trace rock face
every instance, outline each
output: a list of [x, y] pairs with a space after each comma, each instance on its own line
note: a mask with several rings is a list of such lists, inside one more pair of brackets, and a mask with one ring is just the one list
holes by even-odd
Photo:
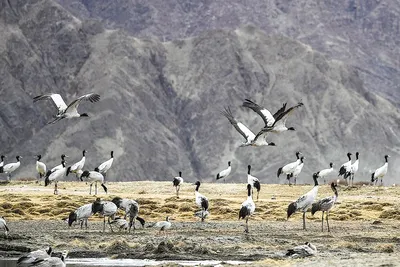
[[121, 0], [117, 1], [99, 0], [57, 0], [79, 17], [84, 18], [95, 18], [100, 20], [109, 28], [122, 28], [132, 33], [136, 36], [156, 36], [163, 40], [171, 40], [196, 36], [206, 30], [223, 28], [234, 29], [245, 24], [254, 24], [266, 32], [283, 34], [298, 40], [325, 54], [330, 58], [340, 60], [357, 68], [367, 90], [382, 93], [399, 107], [400, 100], [400, 2], [395, 0], [380, 1], [376, 0], [343, 0], [335, 1], [249, 0], [245, 1], [237, 0], [228, 1], [222, 0], [211, 1], [207, 0], [155, 0], [141, 1]]
[[[336, 164], [336, 170], [346, 160], [346, 152], [360, 152], [360, 170], [355, 180], [368, 180], [371, 171], [382, 165], [385, 153], [392, 156], [386, 181], [394, 182], [400, 171], [398, 167], [400, 116], [395, 106], [376, 94], [365, 89], [358, 70], [335, 60], [330, 60], [302, 43], [280, 35], [267, 35], [252, 25], [233, 30], [217, 30], [206, 32], [195, 37], [162, 43], [157, 39], [137, 39], [120, 30], [105, 30], [98, 22], [78, 19], [52, 0], [36, 0], [16, 2], [1, 1], [0, 44], [0, 59], [1, 69], [0, 97], [1, 153], [8, 154], [8, 163], [17, 154], [23, 156], [22, 167], [14, 175], [21, 177], [34, 175], [34, 155], [41, 153], [49, 167], [58, 165], [61, 153], [69, 155], [68, 163], [73, 163], [81, 159], [81, 150], [88, 150], [85, 169], [92, 169], [109, 158], [109, 151], [114, 150], [114, 164], [106, 178], [110, 180], [159, 180], [172, 179], [181, 170], [185, 181], [214, 180], [217, 172], [226, 167], [227, 161], [231, 160], [233, 168], [230, 180], [245, 182], [248, 163], [253, 166], [253, 174], [264, 182], [276, 182], [276, 172], [279, 167], [294, 160], [294, 151], [301, 150], [307, 159], [298, 181], [312, 182], [311, 173], [327, 167], [331, 160]], [[289, 119], [287, 124], [295, 127], [298, 131], [269, 136], [270, 140], [276, 143], [278, 147], [238, 148], [242, 138], [220, 113], [224, 106], [231, 106], [235, 116], [255, 132], [263, 126], [261, 119], [253, 112], [240, 107], [243, 98], [250, 98], [274, 111], [287, 101], [291, 106], [301, 100], [305, 105]], [[45, 125], [55, 113], [53, 106], [45, 101], [32, 104], [32, 97], [47, 92], [59, 92], [67, 101], [88, 92], [95, 92], [101, 95], [100, 103], [83, 103], [79, 108], [81, 112], [88, 112], [91, 117], [72, 120], [65, 120], [53, 125]]]

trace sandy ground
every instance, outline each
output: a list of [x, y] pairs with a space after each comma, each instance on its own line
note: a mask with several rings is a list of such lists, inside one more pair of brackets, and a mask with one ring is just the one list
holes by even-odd
[[[210, 199], [210, 216], [203, 224], [192, 216], [197, 209], [194, 203], [194, 187], [188, 184], [182, 188], [181, 197], [177, 199], [170, 183], [155, 182], [109, 183], [110, 196], [99, 191], [98, 197], [110, 199], [115, 195], [137, 199], [141, 206], [140, 214], [149, 223], [162, 220], [168, 215], [174, 217], [173, 226], [164, 234], [159, 234], [158, 230], [153, 228], [139, 228], [131, 234], [123, 232], [111, 232], [109, 228], [102, 234], [102, 219], [96, 216], [89, 219], [89, 230], [81, 230], [77, 224], [70, 228], [63, 220], [75, 207], [92, 202], [96, 197], [88, 195], [88, 186], [83, 183], [65, 183], [60, 189], [60, 195], [54, 197], [52, 190], [30, 182], [26, 183], [16, 182], [0, 186], [0, 214], [6, 217], [11, 232], [7, 238], [0, 234], [0, 256], [15, 257], [26, 251], [52, 245], [57, 252], [68, 248], [71, 258], [82, 257], [100, 257], [150, 259], [197, 260], [229, 260], [252, 261], [254, 265], [269, 266], [398, 266], [400, 255], [400, 229], [399, 188], [378, 188], [372, 187], [350, 188], [342, 187], [339, 191], [340, 201], [331, 213], [331, 233], [321, 232], [320, 212], [313, 217], [307, 214], [307, 231], [302, 230], [301, 214], [297, 214], [288, 221], [285, 220], [286, 208], [289, 203], [312, 187], [308, 185], [288, 187], [283, 185], [263, 185], [259, 200], [256, 204], [256, 212], [249, 224], [250, 234], [244, 234], [244, 222], [236, 220], [240, 204], [246, 198], [245, 184], [204, 184], [199, 190]], [[283, 254], [289, 249], [307, 241], [316, 245], [318, 252], [316, 256], [303, 259], [288, 258]], [[320, 197], [332, 194], [327, 185], [320, 188]]]

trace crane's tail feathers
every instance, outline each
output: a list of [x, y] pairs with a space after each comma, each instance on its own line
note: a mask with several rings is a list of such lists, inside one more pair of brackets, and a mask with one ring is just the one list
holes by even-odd
[[3, 173], [4, 171], [3, 167], [0, 167], [0, 173]]
[[371, 182], [374, 182], [375, 180], [375, 173], [376, 172], [372, 173], [371, 178]]
[[103, 188], [106, 194], [107, 192], [108, 194], [108, 190], [106, 186], [102, 183], [101, 185]]
[[278, 179], [279, 177], [282, 172], [282, 167], [278, 169], [277, 174]]
[[244, 206], [242, 206], [239, 212], [239, 219], [245, 219], [245, 218], [248, 214], [248, 209]]

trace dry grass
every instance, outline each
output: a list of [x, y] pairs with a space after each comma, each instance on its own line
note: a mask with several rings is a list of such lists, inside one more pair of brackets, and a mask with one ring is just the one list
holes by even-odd
[[[29, 219], [38, 220], [45, 219], [58, 220], [67, 217], [69, 213], [82, 205], [93, 202], [97, 197], [88, 194], [89, 188], [85, 183], [71, 182], [60, 182], [60, 195], [54, 196], [52, 187], [44, 187], [29, 181], [17, 181], [0, 186], [0, 214], [10, 220], [24, 220]], [[173, 216], [176, 221], [193, 221], [197, 219], [192, 214], [199, 209], [194, 202], [194, 186], [185, 183], [181, 188], [179, 199], [175, 195], [175, 191], [170, 182], [157, 182], [141, 181], [120, 183], [112, 182], [108, 183], [108, 187], [111, 194], [107, 195], [102, 192], [97, 196], [109, 200], [116, 196], [136, 199], [141, 206], [140, 213], [150, 219], [162, 219], [169, 215]], [[400, 220], [400, 213], [398, 205], [400, 198], [400, 187], [391, 187], [387, 188], [379, 187], [362, 186], [347, 188], [342, 186], [339, 190], [339, 201], [330, 214], [330, 220], [347, 221], [389, 219]], [[253, 219], [260, 220], [281, 221], [286, 219], [286, 211], [288, 204], [298, 197], [311, 189], [310, 185], [295, 186], [279, 185], [264, 185], [260, 193], [260, 199], [256, 204], [256, 213]], [[217, 184], [203, 183], [199, 191], [210, 199], [210, 220], [216, 219], [221, 220], [237, 220], [237, 215], [241, 204], [246, 198], [246, 188], [244, 184]], [[324, 197], [332, 194], [328, 185], [322, 185], [319, 190], [319, 197]], [[307, 219], [320, 220], [321, 213], [317, 213], [313, 218], [309, 213]]]

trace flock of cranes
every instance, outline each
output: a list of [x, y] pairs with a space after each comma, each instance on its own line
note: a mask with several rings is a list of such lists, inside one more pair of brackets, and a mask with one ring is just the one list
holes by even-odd
[[[116, 197], [110, 201], [105, 201], [97, 198], [95, 202], [84, 205], [69, 214], [68, 221], [69, 227], [75, 222], [79, 222], [81, 227], [88, 227], [88, 218], [97, 213], [103, 216], [103, 233], [105, 230], [106, 216], [111, 230], [113, 225], [130, 232], [132, 228], [135, 229], [135, 220], [138, 220], [144, 228], [145, 220], [139, 216], [139, 204], [134, 200]], [[257, 133], [252, 132], [245, 124], [235, 119], [230, 107], [226, 107], [222, 113], [239, 133], [246, 139], [239, 147], [250, 146], [275, 146], [275, 143], [266, 140], [270, 132], [281, 134], [286, 131], [294, 131], [294, 127], [287, 127], [286, 123], [289, 115], [304, 105], [301, 102], [294, 106], [286, 109], [287, 103], [283, 104], [281, 108], [273, 114], [249, 99], [245, 99], [242, 106], [251, 109], [262, 118], [264, 125]], [[97, 183], [100, 183], [106, 194], [108, 190], [105, 184], [106, 173], [112, 167], [114, 155], [112, 150], [110, 159], [102, 163], [92, 171], [84, 169], [87, 151], [83, 150], [81, 160], [67, 167], [66, 155], [61, 155], [61, 164], [48, 170], [40, 155], [36, 156], [36, 169], [39, 182], [44, 178], [46, 186], [54, 182], [54, 194], [58, 194], [57, 184], [59, 180], [73, 172], [80, 181], [85, 180], [90, 183], [90, 195], [92, 191], [92, 184], [95, 183], [95, 194], [97, 194]], [[328, 168], [317, 172], [313, 174], [314, 185], [312, 189], [290, 204], [287, 209], [287, 219], [296, 212], [303, 212], [303, 229], [306, 229], [305, 213], [311, 208], [312, 216], [318, 211], [322, 211], [322, 232], [324, 223], [324, 216], [326, 212], [326, 222], [329, 233], [329, 213], [336, 203], [338, 196], [337, 185], [331, 182], [331, 188], [334, 194], [321, 199], [317, 201], [319, 178], [325, 178], [333, 172], [333, 165], [331, 161]], [[47, 94], [34, 97], [34, 102], [47, 99], [51, 99], [58, 111], [51, 123], [55, 123], [65, 118], [87, 117], [86, 113], [79, 114], [77, 109], [82, 101], [97, 102], [101, 97], [97, 94], [86, 94], [76, 99], [67, 106], [59, 94]], [[247, 180], [247, 198], [242, 204], [239, 211], [239, 219], [246, 220], [245, 233], [249, 232], [248, 222], [256, 207], [253, 197], [253, 190], [257, 190], [257, 201], [262, 187], [259, 179], [251, 175], [251, 165], [248, 165]], [[52, 261], [59, 266], [65, 266], [65, 259], [67, 252], [60, 258], [51, 257], [51, 247], [49, 251], [37, 251], [28, 256], [20, 258], [19, 263], [29, 262], [38, 264], [33, 266], [43, 266], [41, 264]], [[296, 160], [279, 168], [277, 172], [278, 179], [281, 174], [285, 174], [290, 186], [292, 177], [295, 183], [302, 170], [305, 158], [299, 150], [296, 154]], [[341, 165], [338, 176], [342, 176], [352, 185], [356, 174], [359, 168], [359, 152], [357, 151], [355, 163], [351, 159], [352, 153], [347, 153], [348, 161]], [[203, 222], [209, 214], [209, 199], [198, 191], [202, 182], [198, 181], [194, 184], [195, 188], [195, 202], [200, 209], [194, 213]], [[22, 157], [16, 156], [16, 162], [4, 164], [5, 156], [1, 154], [0, 173], [7, 174], [8, 179], [12, 179], [10, 175], [20, 167]], [[389, 155], [385, 155], [385, 163], [371, 175], [371, 180], [376, 184], [378, 180], [383, 178], [387, 172]], [[167, 216], [165, 221], [157, 222], [151, 226], [160, 228], [160, 232], [171, 227], [171, 217]], [[232, 173], [231, 161], [228, 161], [228, 167], [216, 175], [216, 180], [225, 179]], [[183, 183], [182, 172], [172, 180], [178, 199], [180, 188]], [[7, 234], [9, 230], [4, 218], [0, 217], [0, 227]], [[117, 209], [122, 209], [125, 213], [124, 218], [116, 217]], [[317, 251], [309, 243], [303, 247]]]

